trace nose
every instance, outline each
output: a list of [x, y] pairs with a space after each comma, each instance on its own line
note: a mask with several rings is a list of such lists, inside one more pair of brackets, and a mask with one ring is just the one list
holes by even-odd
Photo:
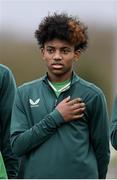
[[62, 58], [60, 51], [56, 51], [53, 57], [53, 59], [57, 61], [58, 59], [58, 61], [63, 59]]

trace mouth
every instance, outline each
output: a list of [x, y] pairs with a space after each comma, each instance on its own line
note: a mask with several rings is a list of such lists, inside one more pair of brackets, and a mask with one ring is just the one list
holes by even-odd
[[59, 69], [63, 68], [63, 64], [59, 63], [53, 63], [52, 66], [54, 69]]

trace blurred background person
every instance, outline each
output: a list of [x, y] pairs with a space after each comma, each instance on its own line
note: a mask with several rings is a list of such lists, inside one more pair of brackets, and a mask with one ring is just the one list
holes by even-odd
[[0, 176], [4, 175], [4, 178], [7, 178], [12, 179], [17, 177], [18, 169], [18, 160], [12, 152], [10, 142], [10, 128], [11, 118], [12, 108], [14, 100], [15, 95], [16, 87], [15, 81], [12, 73], [9, 68], [1, 64], [0, 65], [0, 150], [1, 156], [0, 161], [1, 159], [0, 166]]
[[110, 131], [111, 134], [110, 134], [112, 146], [117, 150], [117, 94], [116, 96], [113, 104], [112, 115], [112, 120], [111, 124]]

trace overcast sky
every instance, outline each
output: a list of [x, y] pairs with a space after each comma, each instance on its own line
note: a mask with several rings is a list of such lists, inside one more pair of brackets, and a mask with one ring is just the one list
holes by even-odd
[[99, 24], [100, 27], [103, 27], [107, 25], [109, 26], [113, 26], [114, 27], [117, 22], [117, 0], [0, 0], [0, 23], [1, 29], [5, 31], [9, 29], [14, 32], [15, 31], [19, 31], [19, 35], [26, 32], [28, 34], [32, 33], [37, 27], [40, 22], [41, 19], [48, 14], [48, 12], [52, 13], [53, 12], [67, 12], [74, 15], [78, 15], [81, 20], [87, 24], [90, 22], [91, 23], [95, 25], [95, 24]]
[[[108, 28], [111, 27], [115, 28], [115, 40], [117, 37], [117, 5], [117, 0], [0, 0], [0, 30], [2, 30], [2, 32], [7, 32], [7, 34], [10, 30], [10, 34], [17, 37], [34, 39], [34, 33], [37, 28], [38, 24], [40, 23], [41, 19], [49, 13], [56, 12], [60, 13], [61, 12], [66, 12], [73, 15], [78, 15], [80, 19], [81, 20], [88, 25], [91, 23], [95, 26], [101, 28], [108, 26]], [[114, 69], [113, 74], [114, 72], [115, 86], [114, 84], [116, 92], [117, 90], [117, 83], [116, 79], [117, 75], [117, 41], [115, 41], [115, 54]]]

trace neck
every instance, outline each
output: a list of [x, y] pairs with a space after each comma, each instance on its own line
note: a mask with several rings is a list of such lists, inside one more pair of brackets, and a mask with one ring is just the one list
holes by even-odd
[[72, 74], [72, 70], [71, 72], [61, 75], [55, 75], [54, 73], [54, 75], [48, 72], [48, 79], [52, 82], [61, 82], [71, 79]]

